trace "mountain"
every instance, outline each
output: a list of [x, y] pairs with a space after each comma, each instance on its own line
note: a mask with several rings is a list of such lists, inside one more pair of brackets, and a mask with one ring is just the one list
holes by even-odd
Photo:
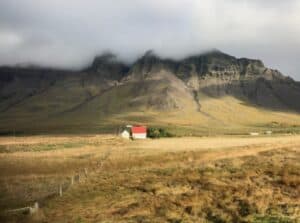
[[210, 131], [219, 132], [239, 132], [254, 129], [274, 128], [286, 126], [300, 127], [300, 84], [276, 70], [265, 67], [262, 61], [244, 58], [236, 58], [216, 50], [204, 54], [194, 55], [181, 60], [163, 59], [150, 51], [130, 65], [120, 62], [115, 55], [108, 53], [95, 57], [91, 65], [80, 71], [61, 70], [33, 67], [0, 67], [0, 133], [4, 134], [16, 131], [21, 133], [82, 132], [114, 132], [120, 126], [127, 123], [133, 123], [163, 126], [175, 132], [193, 133]]

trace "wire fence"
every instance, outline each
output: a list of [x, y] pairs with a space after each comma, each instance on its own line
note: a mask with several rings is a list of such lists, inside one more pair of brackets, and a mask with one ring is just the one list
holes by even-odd
[[37, 213], [42, 206], [46, 205], [47, 201], [52, 198], [57, 197], [61, 197], [72, 187], [79, 184], [86, 182], [86, 181], [93, 173], [97, 173], [97, 171], [100, 171], [104, 163], [109, 157], [112, 151], [108, 150], [100, 159], [99, 158], [95, 164], [88, 167], [85, 167], [81, 169], [72, 175], [60, 180], [56, 185], [58, 186], [53, 188], [53, 187], [49, 188], [49, 192], [47, 196], [42, 199], [38, 200], [40, 201], [35, 201], [33, 205], [32, 206], [28, 206], [15, 209], [8, 210], [4, 213], [7, 215], [14, 215], [21, 214], [32, 215]]

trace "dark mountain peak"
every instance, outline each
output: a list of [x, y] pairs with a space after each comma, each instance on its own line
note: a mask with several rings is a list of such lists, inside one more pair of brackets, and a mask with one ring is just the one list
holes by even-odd
[[237, 58], [228, 54], [225, 53], [217, 49], [212, 49], [214, 50], [209, 51], [199, 54], [188, 57], [186, 60], [193, 59], [195, 60], [196, 59], [204, 61], [207, 63], [222, 63], [220, 64], [227, 63], [235, 63], [245, 66], [251, 65], [264, 68], [265, 67], [262, 61], [257, 59], [241, 58]]
[[142, 58], [149, 58], [154, 57], [158, 58], [157, 54], [153, 51], [155, 50], [147, 50], [143, 56]]
[[205, 58], [222, 58], [226, 59], [227, 58], [231, 58], [229, 59], [236, 58], [232, 56], [221, 51], [217, 49], [213, 49], [211, 50], [196, 54], [192, 54], [192, 55], [187, 57], [184, 59], [182, 60], [187, 60], [191, 58], [195, 59], [198, 58], [198, 59]]
[[[184, 77], [188, 77], [192, 70], [201, 76], [211, 75], [216, 76], [220, 76], [235, 77], [237, 78], [241, 76], [246, 76], [250, 77], [254, 75], [263, 75], [267, 69], [261, 60], [242, 58], [239, 59], [235, 57], [215, 49], [201, 54], [191, 56], [183, 60], [185, 66], [184, 69], [186, 71], [183, 75]], [[269, 69], [268, 72], [272, 72]]]
[[86, 71], [91, 73], [95, 73], [106, 79], [119, 80], [128, 72], [129, 68], [128, 66], [119, 60], [118, 59], [116, 55], [110, 52], [107, 52], [103, 54], [95, 57], [93, 62], [91, 66], [90, 67], [86, 69]]
[[210, 56], [214, 57], [212, 56], [219, 57], [228, 57], [232, 58], [233, 56], [230, 55], [223, 52], [223, 51], [216, 49], [212, 49], [212, 50], [204, 52], [205, 53], [199, 54], [202, 56]]
[[156, 63], [162, 62], [164, 60], [162, 59], [152, 50], [149, 50], [145, 52], [145, 54], [136, 61], [136, 64], [151, 65], [155, 64]]
[[93, 63], [92, 62], [92, 67], [96, 67], [100, 65], [105, 64], [120, 63], [117, 59], [117, 56], [114, 54], [110, 52], [105, 52], [107, 53], [104, 53], [95, 57]]
[[132, 74], [136, 77], [141, 78], [139, 77], [144, 77], [146, 76], [153, 71], [157, 71], [162, 68], [165, 67], [166, 61], [155, 54], [153, 50], [149, 50], [133, 64], [130, 73]]

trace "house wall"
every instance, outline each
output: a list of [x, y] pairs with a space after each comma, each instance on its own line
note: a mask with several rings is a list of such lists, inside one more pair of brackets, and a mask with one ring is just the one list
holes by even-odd
[[125, 131], [124, 130], [121, 134], [122, 137], [128, 139], [130, 138], [130, 136], [129, 132]]
[[134, 139], [146, 139], [147, 135], [146, 137], [146, 133], [133, 133], [132, 136]]

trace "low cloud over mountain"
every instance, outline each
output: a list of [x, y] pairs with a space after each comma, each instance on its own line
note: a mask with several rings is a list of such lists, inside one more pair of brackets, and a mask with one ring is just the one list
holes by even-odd
[[278, 69], [296, 79], [300, 80], [300, 66], [298, 62], [300, 57], [300, 2], [296, 0], [281, 1], [237, 0], [172, 0], [160, 1], [132, 0], [92, 1], [76, 0], [72, 1], [46, 0], [42, 1], [34, 0], [2, 0], [0, 4], [0, 64], [15, 64], [32, 63], [49, 66], [56, 66], [68, 68], [79, 68], [87, 64], [94, 55], [109, 49], [117, 54], [126, 62], [132, 62], [149, 48], [155, 50], [160, 56], [179, 59], [188, 55], [216, 48], [240, 57], [244, 56], [263, 59], [268, 66]]

